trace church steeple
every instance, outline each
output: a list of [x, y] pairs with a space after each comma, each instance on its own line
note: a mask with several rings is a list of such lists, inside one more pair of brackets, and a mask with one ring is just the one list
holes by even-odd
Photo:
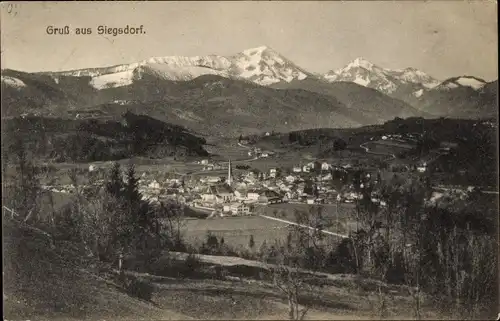
[[233, 181], [232, 178], [232, 170], [231, 161], [229, 158], [228, 168], [228, 172], [227, 183], [228, 185], [232, 185]]

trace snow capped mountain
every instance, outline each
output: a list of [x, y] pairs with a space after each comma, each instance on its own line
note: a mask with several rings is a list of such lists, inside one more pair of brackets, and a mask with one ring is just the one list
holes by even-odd
[[9, 76], [3, 76], [2, 74], [1, 79], [2, 84], [4, 84], [10, 87], [18, 89], [25, 87], [26, 87], [26, 84], [21, 80], [17, 78]]
[[416, 92], [421, 89], [426, 88], [432, 88], [438, 85], [438, 81], [421, 71], [414, 68], [409, 68], [397, 70], [392, 70], [383, 68], [376, 65], [363, 58], [357, 58], [345, 66], [337, 71], [332, 70], [323, 75], [323, 78], [329, 82], [340, 81], [354, 82], [363, 86], [375, 89], [389, 95], [394, 94], [402, 88], [406, 91]]
[[230, 58], [233, 63], [231, 72], [234, 76], [243, 78], [254, 82], [261, 85], [268, 85], [282, 81], [289, 82], [295, 79], [302, 80], [306, 78], [310, 74], [293, 63], [269, 47], [263, 46], [246, 50]]
[[53, 77], [58, 75], [84, 77], [91, 77], [90, 84], [97, 89], [125, 86], [130, 84], [146, 75], [150, 75], [163, 79], [178, 81], [187, 81], [203, 75], [217, 75], [230, 78], [249, 80], [260, 85], [268, 85], [282, 81], [289, 82], [296, 79], [301, 80], [311, 75], [266, 45], [246, 50], [235, 55], [226, 57], [217, 55], [186, 57], [182, 56], [153, 57], [140, 62], [101, 68], [95, 68], [52, 73]]
[[487, 82], [482, 79], [476, 77], [470, 76], [463, 76], [459, 77], [456, 77], [448, 79], [442, 82], [436, 89], [439, 90], [447, 90], [454, 89], [462, 87], [468, 87], [473, 89], [477, 91], [483, 88], [487, 83]]
[[433, 88], [439, 85], [439, 81], [433, 78], [427, 74], [417, 69], [411, 67], [406, 69], [398, 70], [386, 70], [388, 73], [400, 81], [404, 83], [420, 84], [424, 86], [424, 87], [428, 89]]

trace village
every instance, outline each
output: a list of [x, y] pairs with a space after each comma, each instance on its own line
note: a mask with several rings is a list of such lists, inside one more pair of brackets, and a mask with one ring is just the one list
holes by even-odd
[[[238, 170], [236, 175], [230, 160], [226, 165], [217, 165], [209, 164], [207, 160], [201, 160], [200, 164], [204, 165], [203, 170], [196, 175], [180, 174], [173, 174], [162, 179], [151, 173], [141, 173], [138, 183], [140, 192], [146, 200], [155, 203], [172, 200], [203, 212], [210, 216], [251, 215], [254, 211], [256, 205], [262, 206], [280, 203], [333, 204], [338, 202], [351, 203], [363, 197], [359, 190], [369, 186], [377, 184], [381, 177], [368, 173], [361, 175], [361, 171], [353, 171], [350, 166], [340, 167], [334, 166], [327, 162], [310, 162], [302, 166], [295, 166], [291, 169], [272, 168], [265, 172], [261, 172], [257, 170]], [[61, 193], [74, 193], [74, 185], [68, 184], [63, 186], [44, 186], [45, 189]], [[372, 201], [385, 205], [374, 193]], [[102, 185], [105, 181], [101, 179], [94, 181], [95, 185]], [[217, 175], [217, 170], [228, 171], [221, 175]], [[96, 171], [92, 164], [88, 171]]]
[[[256, 214], [256, 207], [282, 203], [313, 204], [325, 204], [354, 203], [369, 194], [372, 202], [382, 207], [387, 206], [380, 194], [380, 188], [384, 171], [392, 176], [403, 175], [422, 176], [428, 171], [428, 166], [440, 156], [448, 153], [455, 145], [442, 142], [440, 148], [415, 162], [402, 159], [391, 160], [384, 168], [376, 166], [365, 166], [349, 162], [335, 162], [324, 160], [305, 161], [301, 160], [294, 165], [271, 167], [263, 171], [250, 167], [251, 161], [274, 157], [276, 153], [256, 147], [249, 147], [248, 141], [240, 138], [237, 146], [247, 149], [248, 156], [253, 158], [238, 161], [236, 166], [230, 162], [218, 162], [212, 159], [201, 159], [191, 163], [196, 170], [184, 172], [171, 172], [148, 170], [139, 173], [139, 190], [145, 200], [154, 203], [174, 201], [189, 207], [207, 217], [239, 216]], [[379, 145], [390, 144], [412, 144], [419, 134], [395, 135], [386, 134], [380, 137], [374, 137], [360, 147], [366, 146], [376, 139]], [[91, 175], [102, 174], [91, 184], [96, 186], [104, 184], [106, 170], [90, 164], [88, 171]], [[74, 193], [74, 186], [70, 184], [60, 186], [44, 186], [45, 189], [61, 193]], [[371, 147], [365, 147], [367, 153], [371, 153]]]

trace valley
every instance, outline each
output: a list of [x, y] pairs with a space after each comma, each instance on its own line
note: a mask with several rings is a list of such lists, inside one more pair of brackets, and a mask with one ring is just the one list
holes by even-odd
[[[10, 44], [2, 53], [2, 183], [4, 314], [5, 320], [147, 320], [281, 319], [312, 320], [492, 319], [498, 312], [498, 263], [496, 259], [498, 220], [498, 76], [488, 64], [491, 22], [481, 7], [471, 3], [430, 4], [311, 3], [304, 6], [299, 2], [178, 3], [174, 2], [88, 3], [74, 10], [71, 4], [9, 4], [2, 16], [2, 41]], [[80, 32], [57, 34], [53, 24], [70, 25]], [[87, 32], [92, 24], [98, 25], [97, 32]]]

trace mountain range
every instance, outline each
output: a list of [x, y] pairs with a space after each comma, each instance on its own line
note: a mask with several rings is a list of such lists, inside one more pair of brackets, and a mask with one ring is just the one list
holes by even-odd
[[362, 58], [357, 58], [343, 68], [323, 74], [308, 72], [266, 45], [228, 56], [213, 55], [190, 57], [174, 56], [150, 58], [139, 62], [100, 68], [91, 68], [67, 71], [30, 73], [8, 69], [2, 70], [2, 116], [17, 116], [27, 112], [45, 116], [98, 117], [120, 117], [126, 111], [145, 114], [207, 134], [233, 134], [273, 130], [277, 131], [324, 127], [349, 127], [380, 123], [399, 117], [442, 117], [479, 118], [496, 116], [497, 81], [489, 83], [477, 77], [463, 76], [440, 81], [414, 68], [391, 70], [380, 67]]

